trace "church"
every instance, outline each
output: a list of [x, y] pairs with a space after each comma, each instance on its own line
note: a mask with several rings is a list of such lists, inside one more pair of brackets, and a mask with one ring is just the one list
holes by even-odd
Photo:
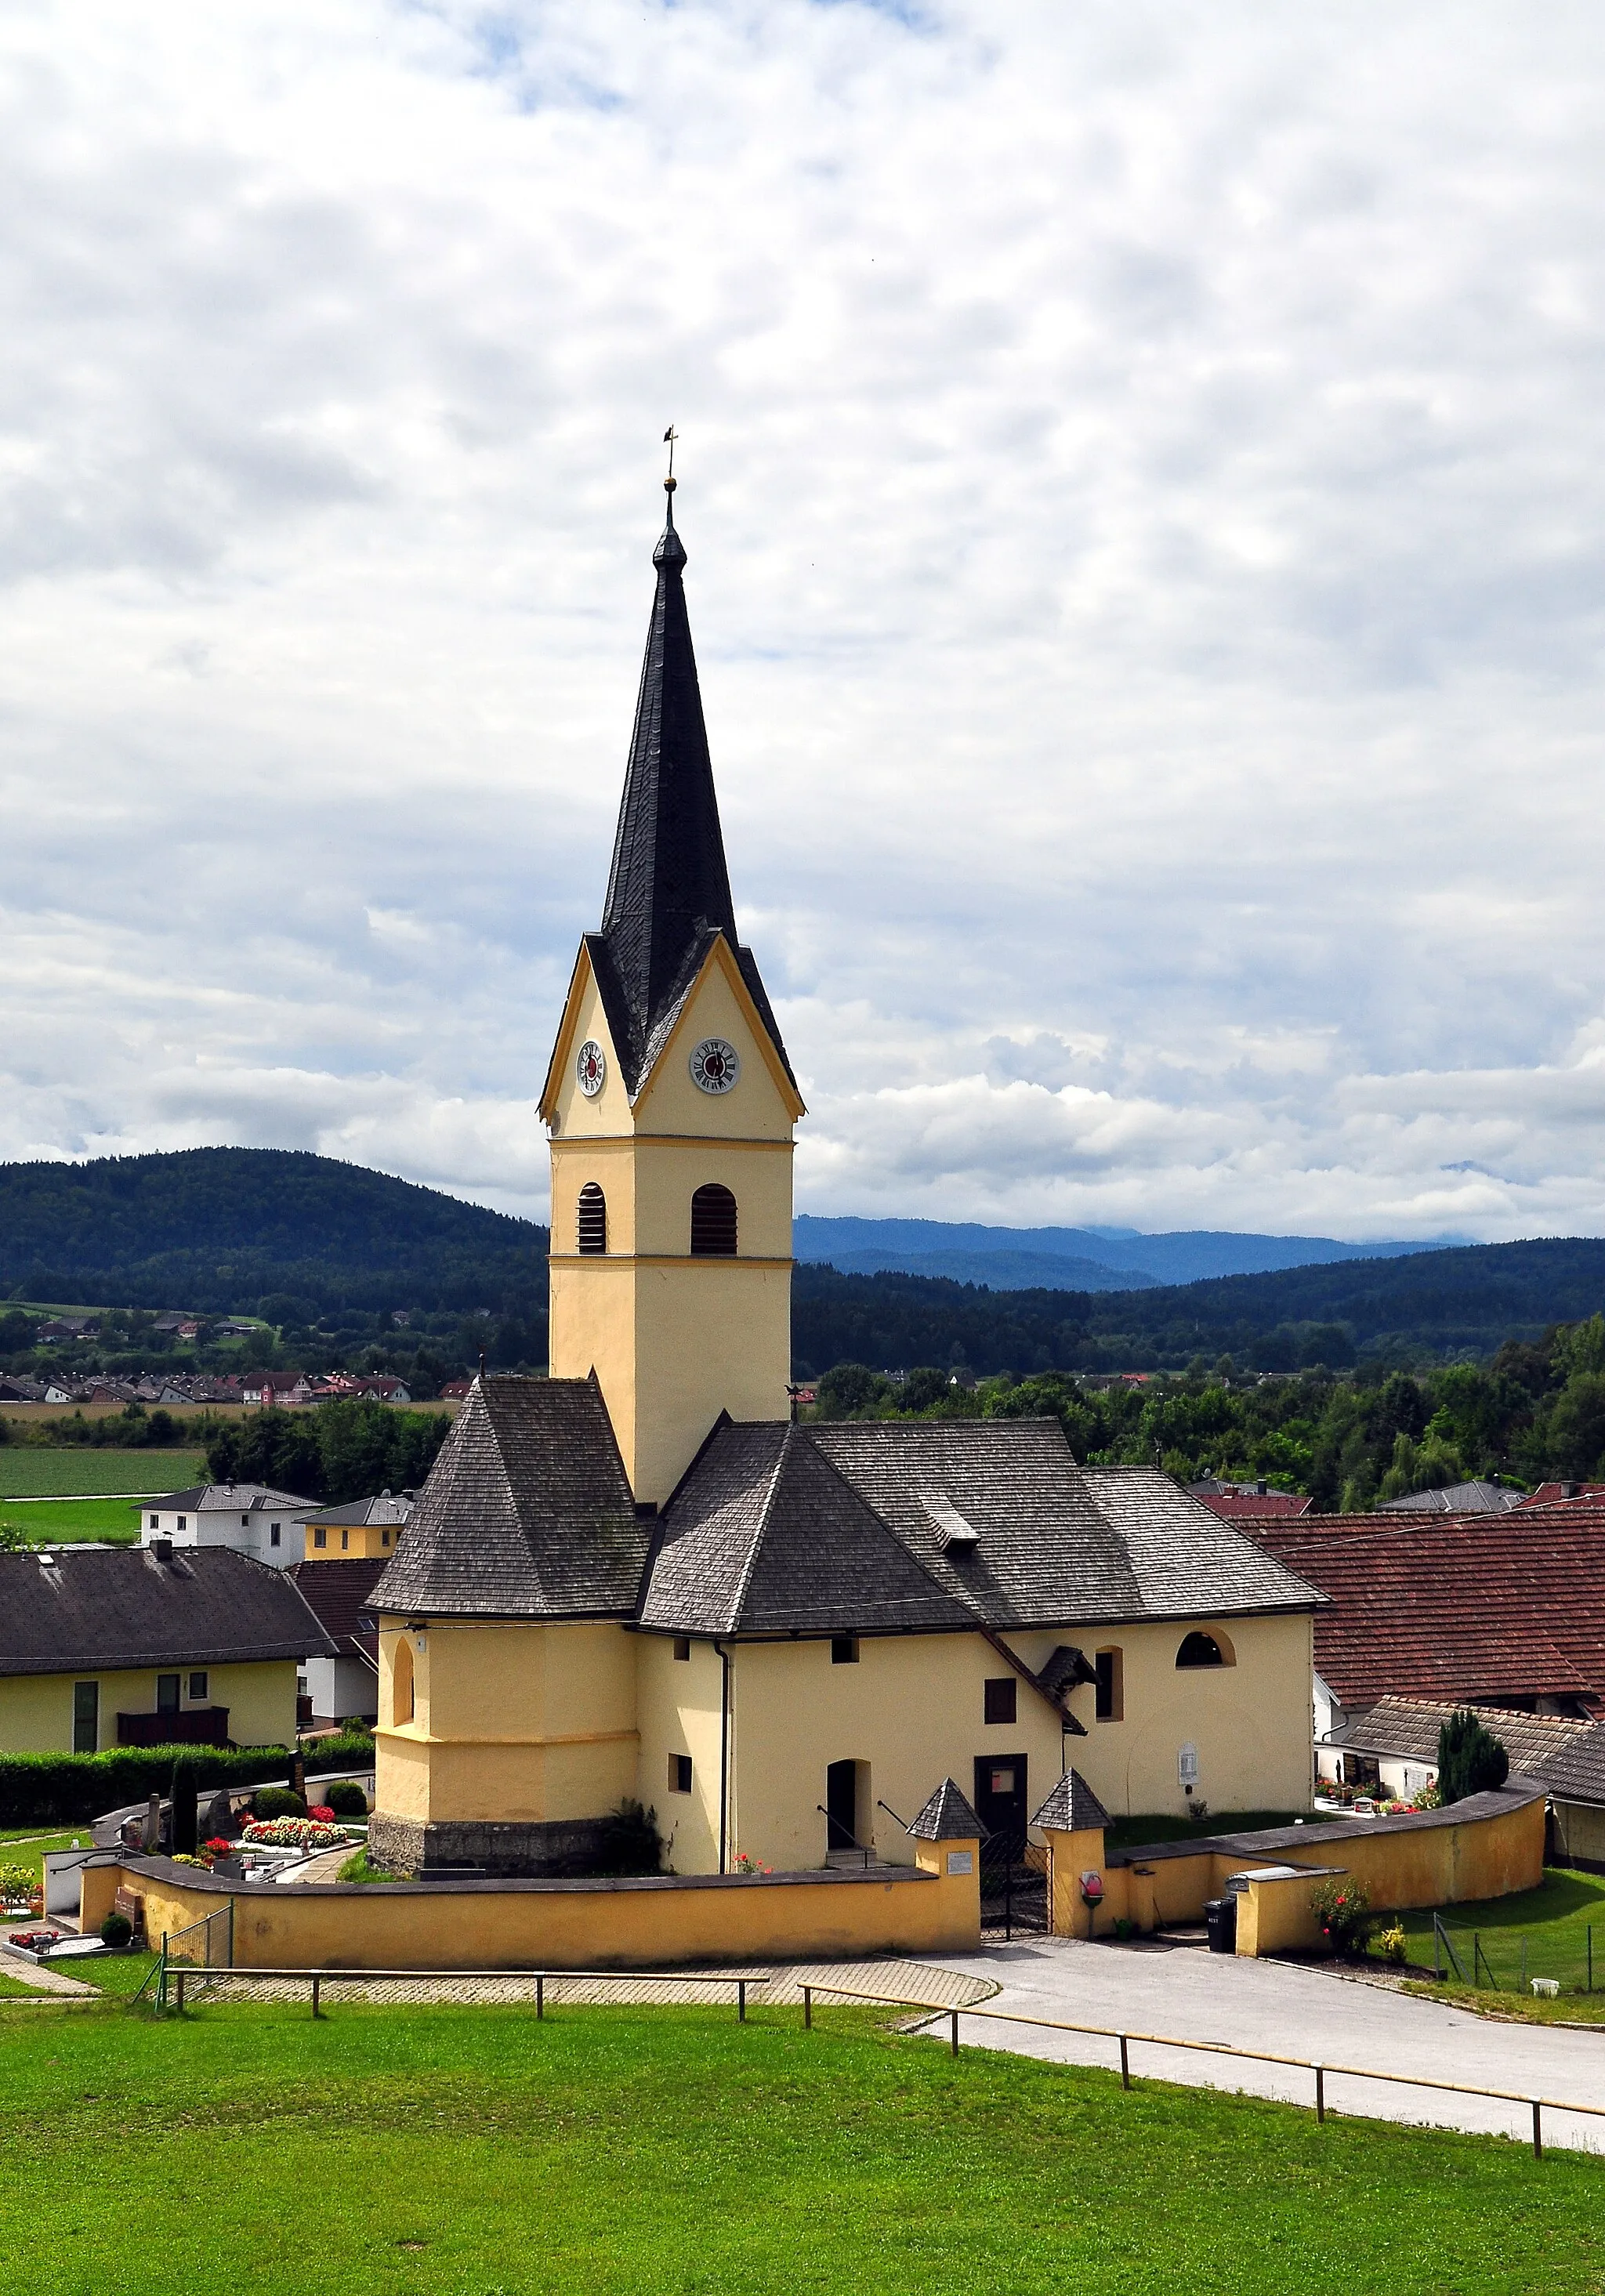
[[671, 476], [635, 719], [601, 927], [582, 939], [540, 1100], [552, 1156], [550, 1376], [477, 1380], [371, 1601], [380, 1618], [381, 1700], [372, 1855], [397, 1874], [467, 1866], [497, 1876], [584, 1871], [610, 1813], [628, 1799], [655, 1810], [667, 1866], [682, 1874], [809, 1870], [845, 1857], [912, 1865], [910, 1824], [943, 1780], [958, 1781], [986, 1830], [1020, 1839], [1072, 1765], [1111, 1814], [1310, 1807], [1314, 1589], [1155, 1470], [1079, 1466], [1056, 1419], [793, 1423], [789, 1385], [793, 1138], [805, 1107], [755, 956], [738, 936], [689, 623]]

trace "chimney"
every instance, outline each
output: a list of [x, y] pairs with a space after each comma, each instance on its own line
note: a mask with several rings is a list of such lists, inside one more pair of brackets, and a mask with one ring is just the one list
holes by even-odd
[[1560, 1495], [1564, 1499], [1571, 1499], [1576, 1496], [1577, 1487], [1576, 1481], [1565, 1480], [1560, 1484]]
[[1267, 1482], [1265, 1478], [1261, 1477], [1256, 1480], [1255, 1491], [1257, 1495], [1263, 1496], [1266, 1495], [1267, 1489]]
[[158, 1537], [150, 1541], [151, 1551], [160, 1563], [170, 1565], [174, 1550], [172, 1538], [166, 1537]]

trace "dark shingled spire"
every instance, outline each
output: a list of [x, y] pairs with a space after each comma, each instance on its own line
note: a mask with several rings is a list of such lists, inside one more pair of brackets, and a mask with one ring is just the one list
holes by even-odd
[[688, 965], [700, 962], [710, 930], [724, 931], [733, 951], [739, 945], [682, 576], [687, 554], [674, 525], [671, 493], [667, 526], [652, 556], [658, 577], [602, 929], [617, 995], [628, 1013], [634, 1042], [621, 1055], [631, 1067], [643, 1061], [666, 1011], [686, 990]]

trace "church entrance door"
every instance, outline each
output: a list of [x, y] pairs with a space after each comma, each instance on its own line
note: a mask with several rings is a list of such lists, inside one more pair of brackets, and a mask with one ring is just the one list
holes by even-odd
[[857, 1789], [857, 1763], [853, 1759], [833, 1762], [827, 1768], [826, 1808], [828, 1819], [827, 1851], [851, 1850], [856, 1848]]

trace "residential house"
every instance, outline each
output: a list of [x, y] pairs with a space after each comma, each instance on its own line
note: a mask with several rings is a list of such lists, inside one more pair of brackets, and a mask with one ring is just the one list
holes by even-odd
[[401, 1533], [413, 1512], [417, 1494], [409, 1490], [393, 1496], [387, 1488], [376, 1497], [359, 1500], [340, 1507], [316, 1510], [307, 1518], [305, 1552], [308, 1562], [357, 1557], [388, 1559], [399, 1544]]
[[1224, 1520], [1247, 1521], [1274, 1518], [1295, 1518], [1308, 1513], [1313, 1502], [1308, 1496], [1272, 1489], [1263, 1478], [1250, 1484], [1232, 1484], [1212, 1478], [1187, 1486], [1191, 1494]]
[[291, 1576], [333, 1645], [332, 1656], [311, 1658], [301, 1670], [299, 1689], [301, 1728], [328, 1728], [359, 1720], [371, 1725], [377, 1720], [379, 1707], [378, 1623], [368, 1601], [386, 1562], [386, 1556], [378, 1554], [309, 1561], [292, 1566]]
[[0, 1554], [0, 1751], [93, 1752], [114, 1746], [184, 1743], [293, 1744], [298, 1670], [310, 1660], [332, 1658], [335, 1647], [290, 1578], [238, 1554], [213, 1547], [179, 1551], [164, 1540], [135, 1549], [78, 1546]]
[[1520, 1491], [1486, 1480], [1473, 1480], [1438, 1488], [1421, 1490], [1380, 1503], [1377, 1512], [1388, 1513], [1470, 1514], [1477, 1513], [1500, 1513], [1514, 1510], [1523, 1503]]
[[[1411, 1800], [1438, 1778], [1437, 1750], [1441, 1727], [1458, 1710], [1454, 1702], [1413, 1699], [1388, 1695], [1348, 1718], [1316, 1746], [1318, 1780], [1358, 1789], [1373, 1787], [1393, 1799]], [[1545, 1777], [1547, 1763], [1576, 1738], [1589, 1734], [1595, 1726], [1580, 1718], [1534, 1714], [1491, 1707], [1471, 1707], [1480, 1721], [1505, 1747], [1512, 1771], [1527, 1777]]]
[[301, 1560], [306, 1550], [304, 1525], [315, 1510], [315, 1502], [257, 1484], [215, 1484], [191, 1488], [142, 1501], [142, 1543], [148, 1546], [164, 1541], [181, 1548], [225, 1546], [281, 1570]]
[[792, 1132], [805, 1111], [757, 964], [736, 928], [682, 584], [684, 552], [671, 519], [654, 555], [658, 580], [602, 926], [583, 939], [540, 1101], [552, 1151], [550, 1378], [484, 1377], [473, 1384], [371, 1601], [381, 1622], [374, 1855], [400, 1871], [447, 1862], [534, 1874], [581, 1859], [622, 1796], [654, 1807], [680, 1873], [726, 1872], [739, 1852], [792, 1869], [847, 1855], [912, 1862], [909, 1822], [944, 1774], [971, 1786], [985, 1826], [1017, 1842], [1069, 1760], [1114, 1812], [1310, 1804], [1311, 1622], [1322, 1599], [1306, 1581], [1153, 1469], [1083, 1470], [1056, 1420], [790, 1424]]

